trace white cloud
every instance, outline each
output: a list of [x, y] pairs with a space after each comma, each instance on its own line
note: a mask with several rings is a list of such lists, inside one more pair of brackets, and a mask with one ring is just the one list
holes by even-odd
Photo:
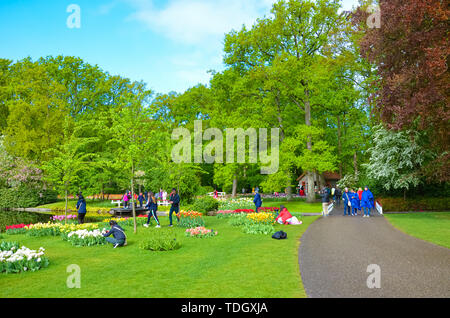
[[166, 4], [162, 7], [157, 7], [153, 1], [149, 0], [127, 0], [135, 8], [135, 12], [131, 15], [131, 19], [141, 22], [152, 31], [162, 35], [178, 43], [196, 45], [211, 41], [217, 42], [222, 40], [225, 33], [229, 32], [233, 29], [240, 29], [244, 24], [250, 27], [257, 19], [270, 12], [271, 4], [276, 0], [168, 0]]

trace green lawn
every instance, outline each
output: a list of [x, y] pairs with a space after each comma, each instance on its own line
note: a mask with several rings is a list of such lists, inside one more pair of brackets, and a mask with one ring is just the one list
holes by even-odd
[[322, 211], [322, 205], [319, 201], [319, 203], [307, 203], [304, 201], [294, 201], [286, 202], [288, 201], [278, 202], [264, 202], [263, 200], [263, 207], [280, 207], [280, 205], [284, 205], [289, 211], [290, 212], [311, 213], [321, 213]]
[[421, 212], [419, 213], [393, 214], [385, 214], [386, 219], [395, 227], [405, 233], [435, 244], [450, 248], [450, 212]]
[[[33, 273], [29, 272], [18, 274], [0, 274], [0, 297], [138, 297], [154, 298], [161, 297], [179, 298], [194, 297], [231, 298], [306, 297], [300, 277], [298, 259], [299, 239], [307, 228], [317, 217], [303, 217], [304, 224], [297, 226], [288, 226], [276, 225], [277, 230], [283, 229], [288, 235], [288, 240], [273, 240], [271, 236], [244, 234], [241, 229], [228, 225], [228, 220], [215, 217], [205, 217], [206, 226], [219, 231], [219, 235], [213, 238], [205, 239], [189, 238], [184, 236], [184, 229], [176, 227], [168, 228], [168, 217], [161, 217], [163, 228], [159, 229], [139, 227], [137, 236], [132, 233], [132, 228], [125, 228], [128, 235], [128, 247], [113, 249], [111, 245], [94, 247], [73, 247], [59, 237], [31, 238], [24, 235], [14, 236], [3, 235], [5, 240], [17, 241], [30, 248], [36, 249], [42, 246], [46, 249], [46, 255], [50, 260], [49, 267]], [[183, 245], [180, 250], [165, 252], [152, 252], [139, 249], [138, 244], [140, 240], [145, 239], [149, 231], [176, 231]], [[70, 264], [78, 264], [81, 269], [81, 289], [70, 289], [65, 286], [69, 274], [65, 271]]]

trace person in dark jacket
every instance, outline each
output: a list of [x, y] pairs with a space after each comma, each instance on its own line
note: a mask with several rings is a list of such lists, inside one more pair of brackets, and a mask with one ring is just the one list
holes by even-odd
[[[123, 229], [118, 225], [116, 221], [110, 221], [111, 230], [106, 233], [102, 236], [106, 237], [106, 241], [112, 244], [113, 244], [114, 248], [118, 247], [119, 246], [125, 246], [126, 244], [126, 235]], [[109, 237], [109, 236], [113, 235], [113, 238]]]
[[[173, 226], [172, 221], [172, 215], [175, 211], [176, 215], [179, 213], [180, 196], [177, 194], [177, 190], [174, 188], [173, 188], [169, 198], [169, 204], [171, 204], [171, 207], [169, 213], [169, 219], [170, 223], [169, 227], [171, 227]], [[178, 222], [180, 221], [178, 216], [177, 215]]]
[[320, 195], [321, 195], [322, 199], [323, 213], [322, 211], [323, 216], [328, 216], [328, 207], [330, 200], [330, 192], [328, 188], [326, 186], [322, 191]]
[[338, 186], [335, 190], [336, 205], [339, 207], [340, 207], [342, 195], [342, 192], [340, 188]]
[[143, 225], [148, 228], [151, 221], [152, 216], [155, 220], [157, 224], [156, 228], [160, 228], [160, 223], [157, 216], [157, 211], [158, 205], [157, 200], [155, 196], [151, 191], [148, 195], [148, 199], [147, 204], [146, 206], [149, 211], [147, 223]]
[[255, 205], [255, 211], [258, 212], [258, 209], [262, 206], [262, 202], [261, 197], [259, 193], [259, 190], [255, 190], [255, 196], [253, 201]]
[[78, 218], [79, 224], [83, 224], [84, 223], [84, 219], [87, 212], [86, 207], [86, 201], [81, 193], [79, 193], [77, 194], [78, 200], [76, 207], [78, 211]]
[[143, 207], [143, 203], [145, 199], [143, 193], [140, 193], [137, 199], [139, 201], [140, 207], [141, 208]]

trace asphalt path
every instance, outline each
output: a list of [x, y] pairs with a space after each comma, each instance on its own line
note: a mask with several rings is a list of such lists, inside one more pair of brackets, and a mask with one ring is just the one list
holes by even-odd
[[317, 298], [389, 298], [450, 297], [450, 249], [429, 243], [405, 234], [395, 228], [381, 215], [376, 212], [369, 218], [364, 218], [360, 216], [344, 216], [342, 209], [336, 209], [327, 217], [322, 217], [310, 225], [302, 237], [299, 252], [299, 261], [302, 280], [308, 297]]

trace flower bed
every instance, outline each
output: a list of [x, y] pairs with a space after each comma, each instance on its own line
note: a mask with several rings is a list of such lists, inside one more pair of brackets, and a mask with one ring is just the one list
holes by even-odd
[[253, 206], [254, 206], [253, 199], [251, 198], [239, 198], [235, 199], [231, 198], [233, 199], [219, 199], [219, 209], [222, 210], [229, 210], [242, 209], [249, 208]]
[[73, 221], [77, 219], [77, 215], [73, 214], [74, 215], [70, 214], [66, 216], [64, 215], [56, 215], [52, 216], [50, 220], [53, 221], [58, 222], [62, 222], [67, 220], [68, 221]]
[[79, 230], [93, 230], [98, 228], [98, 224], [93, 223], [77, 224], [69, 224], [53, 223], [50, 222], [46, 223], [42, 223], [32, 224], [25, 227], [27, 230], [25, 235], [37, 237], [48, 236], [58, 236], [62, 233], [66, 233]]
[[91, 231], [84, 229], [82, 230], [78, 230], [63, 234], [63, 240], [70, 242], [74, 246], [88, 246], [103, 245], [107, 242], [103, 234], [106, 233], [106, 228], [101, 231], [98, 229]]
[[[108, 218], [103, 220], [102, 223], [104, 223], [109, 226], [109, 222], [111, 221], [115, 221], [121, 226], [132, 226], [134, 225], [133, 218], [131, 217], [118, 217], [114, 218]], [[140, 215], [136, 217], [136, 221], [137, 225], [142, 225], [147, 222], [146, 221], [147, 216], [143, 215]]]
[[275, 217], [273, 213], [267, 212], [261, 212], [259, 213], [251, 213], [247, 215], [247, 219], [252, 223], [275, 224]]
[[17, 225], [6, 226], [6, 234], [11, 235], [22, 234], [26, 233], [27, 229], [25, 227], [30, 225], [32, 224], [25, 225], [27, 224], [15, 224]]
[[207, 229], [204, 227], [197, 227], [195, 228], [187, 229], [185, 233], [187, 237], [205, 238], [217, 236], [218, 232], [213, 230], [214, 229]]
[[26, 271], [31, 271], [33, 272], [48, 266], [49, 262], [48, 258], [43, 255], [45, 250], [42, 246], [38, 251], [32, 250], [24, 246], [19, 247], [19, 243], [15, 242], [0, 242], [0, 273], [4, 272], [9, 273], [18, 273]]
[[179, 219], [178, 226], [186, 228], [191, 228], [205, 226], [204, 221], [202, 217], [202, 213], [194, 211], [182, 211], [177, 214], [177, 216]]

